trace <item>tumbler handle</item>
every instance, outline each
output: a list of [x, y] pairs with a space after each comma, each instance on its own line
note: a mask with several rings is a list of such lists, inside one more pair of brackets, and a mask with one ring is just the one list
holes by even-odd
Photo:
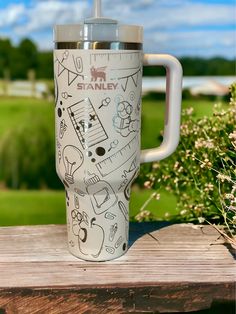
[[154, 66], [156, 65], [165, 67], [167, 76], [166, 81], [166, 105], [165, 120], [164, 135], [162, 144], [157, 148], [147, 149], [141, 151], [141, 163], [157, 161], [161, 160], [167, 157], [173, 153], [176, 149], [178, 145], [180, 136], [180, 125], [181, 111], [182, 89], [182, 67], [180, 63], [177, 59], [170, 55], [158, 54], [144, 54], [143, 64], [147, 66]]

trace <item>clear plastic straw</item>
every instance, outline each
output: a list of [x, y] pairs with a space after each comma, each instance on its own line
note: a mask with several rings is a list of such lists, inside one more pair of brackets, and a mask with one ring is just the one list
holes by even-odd
[[101, 16], [101, 0], [94, 0], [94, 9], [93, 7], [94, 13], [94, 17], [96, 18], [100, 18]]

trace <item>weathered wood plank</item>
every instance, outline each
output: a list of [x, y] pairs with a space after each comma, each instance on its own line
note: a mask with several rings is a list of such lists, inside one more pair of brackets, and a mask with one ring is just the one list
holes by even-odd
[[[4, 309], [5, 313], [33, 314], [36, 313], [89, 313], [151, 313], [156, 312], [160, 313], [175, 312], [187, 312], [209, 308], [214, 304], [221, 304], [222, 300], [226, 304], [231, 304], [226, 302], [228, 299], [228, 290], [231, 289], [233, 294], [233, 288], [226, 284], [222, 290], [222, 285], [218, 284], [213, 285], [205, 284], [196, 285], [185, 283], [183, 286], [178, 283], [173, 283], [171, 287], [159, 283], [157, 286], [149, 287], [133, 287], [113, 288], [109, 287], [80, 289], [76, 288], [58, 289], [10, 289], [2, 291], [0, 295], [0, 310]], [[231, 314], [228, 311], [223, 313]]]
[[[215, 229], [209, 226], [200, 227], [189, 224], [169, 225], [154, 223], [150, 224], [131, 224], [131, 247], [126, 255], [114, 261], [99, 263], [82, 261], [69, 254], [66, 247], [66, 226], [43, 226], [11, 227], [0, 228], [0, 313], [109, 313], [174, 312], [186, 312], [208, 308], [215, 302], [234, 302], [236, 268], [233, 249], [224, 243]], [[151, 231], [145, 235], [145, 230]]]

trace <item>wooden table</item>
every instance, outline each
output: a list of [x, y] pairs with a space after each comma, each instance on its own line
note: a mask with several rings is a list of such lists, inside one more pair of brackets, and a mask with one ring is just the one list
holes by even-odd
[[43, 314], [54, 313], [142, 313], [187, 312], [210, 308], [215, 305], [221, 304], [232, 309], [234, 304], [236, 271], [233, 248], [225, 243], [216, 230], [209, 226], [195, 226], [191, 224], [168, 225], [163, 223], [146, 223], [144, 224], [131, 224], [130, 249], [126, 255], [116, 260], [107, 262], [88, 262], [82, 261], [69, 254], [66, 247], [66, 227], [61, 225], [10, 227], [0, 228], [0, 314], [7, 313], [31, 314], [38, 313]]

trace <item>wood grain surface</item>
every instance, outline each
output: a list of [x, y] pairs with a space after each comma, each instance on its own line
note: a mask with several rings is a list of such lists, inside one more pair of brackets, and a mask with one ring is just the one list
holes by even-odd
[[131, 224], [130, 233], [130, 247], [128, 253], [122, 257], [113, 261], [105, 262], [87, 262], [78, 259], [68, 253], [66, 245], [66, 227], [59, 225], [12, 227], [6, 227], [0, 228], [0, 314], [5, 313], [97, 313], [148, 313], [187, 312], [210, 308], [212, 305], [225, 303], [234, 304], [235, 292], [236, 269], [234, 256], [235, 252], [231, 246], [225, 243], [216, 230], [209, 226], [197, 226], [190, 224], [169, 225], [158, 223], [148, 223], [144, 224]]

